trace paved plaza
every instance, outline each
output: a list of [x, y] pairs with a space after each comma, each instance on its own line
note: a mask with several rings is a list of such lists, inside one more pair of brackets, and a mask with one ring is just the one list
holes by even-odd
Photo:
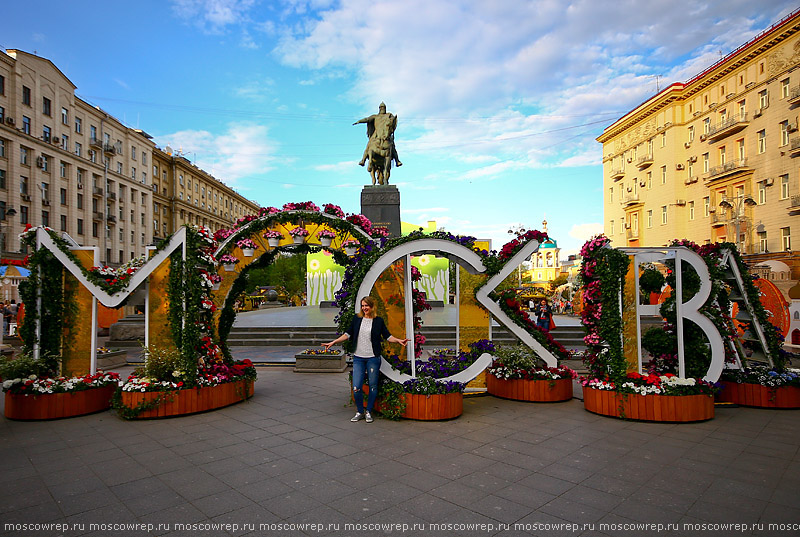
[[[487, 396], [467, 398], [461, 418], [437, 423], [377, 419], [371, 424], [350, 422], [348, 374], [300, 374], [287, 367], [261, 367], [253, 399], [213, 412], [165, 420], [123, 421], [111, 412], [49, 422], [17, 422], [0, 418], [0, 456], [3, 480], [0, 489], [0, 531], [9, 535], [488, 535], [506, 536], [523, 535], [798, 535], [787, 527], [769, 532], [768, 524], [800, 524], [800, 437], [797, 412], [718, 407], [715, 420], [686, 425], [633, 423], [586, 413], [580, 400], [551, 404], [520, 403]], [[705, 526], [710, 523], [747, 525], [744, 531]], [[44, 523], [65, 523], [64, 529], [44, 530]], [[673, 531], [659, 531], [646, 523], [672, 525]], [[40, 524], [29, 531], [9, 524]], [[387, 524], [409, 524], [407, 532]]]

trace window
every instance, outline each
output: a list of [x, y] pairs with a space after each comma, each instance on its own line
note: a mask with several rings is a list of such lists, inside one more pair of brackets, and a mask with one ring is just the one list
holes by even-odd
[[780, 182], [780, 199], [784, 200], [789, 198], [789, 177], [788, 173], [783, 175], [779, 176]]
[[136, 148], [135, 146], [131, 146], [131, 158], [132, 160], [136, 160]]
[[43, 139], [46, 143], [50, 143], [51, 139], [51, 129], [49, 126], [45, 125], [43, 127], [43, 136], [42, 134]]
[[92, 222], [92, 237], [97, 238], [98, 236], [98, 226], [97, 222]]
[[688, 162], [687, 171], [687, 177], [691, 178], [694, 177], [694, 164], [690, 161]]
[[615, 224], [614, 220], [612, 220], [610, 221], [609, 230], [609, 235], [613, 235], [614, 234], [614, 230]]
[[29, 152], [27, 148], [21, 146], [20, 149], [20, 164], [25, 165], [29, 165], [28, 156]]
[[0, 95], [4, 95], [5, 93], [5, 80], [4, 76], [0, 75]]
[[42, 111], [44, 115], [50, 116], [52, 115], [51, 108], [51, 101], [48, 97], [43, 97], [42, 102]]
[[25, 105], [30, 106], [31, 104], [31, 91], [29, 87], [23, 85], [22, 90], [22, 103]]
[[667, 206], [662, 206], [661, 209], [661, 224], [666, 226], [667, 222]]
[[761, 130], [757, 132], [757, 144], [758, 154], [763, 154], [766, 150], [766, 130]]
[[28, 208], [27, 206], [20, 206], [20, 223], [23, 224], [29, 224]]
[[83, 170], [79, 168], [77, 170], [77, 182], [80, 188], [82, 187], [84, 174], [84, 170]]
[[767, 232], [763, 231], [764, 232], [757, 232], [758, 237], [759, 241], [759, 253], [764, 253], [768, 251]]
[[[141, 160], [142, 164], [145, 165], [147, 164], [147, 156], [146, 152], [143, 151], [142, 153]], [[153, 175], [157, 175], [157, 173]]]
[[1, 139], [0, 140], [0, 157], [6, 157], [5, 142], [5, 140]]
[[648, 210], [647, 213], [647, 226], [648, 228], [652, 228], [653, 224], [653, 212], [652, 210]]
[[667, 167], [662, 165], [661, 170], [661, 185], [665, 185], [667, 181]]
[[767, 199], [766, 194], [766, 181], [760, 181], [757, 183], [758, 199], [758, 204], [761, 205], [765, 204]]
[[62, 135], [61, 140], [61, 148], [66, 151], [70, 150], [69, 149], [69, 140], [68, 135]]
[[4, 107], [0, 107], [0, 123], [6, 122], [5, 121], [5, 111]]
[[144, 184], [148, 183], [147, 182], [147, 174], [146, 172], [142, 172], [142, 178], [141, 182]]
[[180, 174], [179, 177], [179, 183], [182, 187], [184, 184], [184, 178], [182, 174]]
[[92, 150], [89, 150], [88, 155], [89, 155], [89, 159], [92, 163], [96, 163], [97, 161], [97, 155], [96, 151]]
[[790, 227], [781, 228], [781, 239], [782, 247], [783, 251], [791, 251], [791, 242]]
[[67, 215], [62, 214], [60, 217], [60, 229], [63, 233], [67, 231]]
[[647, 187], [648, 190], [652, 188], [652, 173], [653, 172], [649, 171], [647, 173], [646, 183]]
[[[759, 99], [759, 108], [762, 109], [767, 108], [768, 104], [768, 93], [766, 89], [763, 90], [758, 93]], [[762, 67], [763, 69], [763, 65], [762, 63]]]
[[67, 191], [65, 188], [61, 188], [60, 191], [60, 201], [61, 205], [66, 205], [67, 203]]
[[4, 190], [7, 189], [6, 171], [1, 169], [0, 170], [0, 189]]
[[789, 88], [790, 80], [791, 79], [787, 78], [783, 80], [782, 80], [780, 84], [781, 84], [781, 98], [785, 98], [789, 97]]
[[82, 119], [76, 116], [75, 121], [75, 129], [76, 133], [81, 133], [82, 131]]
[[83, 219], [78, 218], [80, 219], [77, 219], [77, 234], [82, 235], [84, 234], [84, 223]]
[[77, 208], [79, 209], [83, 209], [84, 204], [83, 199], [84, 201], [84, 197], [83, 194], [79, 193], [77, 195]]
[[90, 125], [90, 140], [93, 141], [97, 141], [97, 127], [93, 125]]
[[134, 180], [136, 180], [136, 168], [132, 166], [131, 169], [131, 178]]
[[62, 123], [64, 125], [68, 125], [69, 123], [69, 116], [68, 111], [66, 108], [62, 107], [61, 111]]
[[42, 163], [42, 168], [43, 172], [49, 172], [49, 157], [45, 155], [41, 155]]
[[661, 147], [665, 147], [666, 145], [666, 131], [665, 131], [661, 133]]
[[688, 139], [689, 143], [693, 142], [694, 140], [695, 135], [694, 126], [690, 126], [689, 128], [688, 126]]
[[719, 161], [720, 165], [724, 165], [726, 162], [726, 146], [723, 146], [719, 148]]
[[710, 131], [710, 119], [711, 118], [707, 117], [703, 120], [703, 133], [707, 135]]
[[31, 121], [29, 117], [25, 116], [23, 116], [23, 125], [22, 130], [24, 134], [30, 135], [31, 133]]
[[64, 161], [60, 161], [60, 169], [59, 174], [61, 178], [66, 178], [67, 176], [67, 165]]
[[691, 221], [695, 219], [695, 203], [694, 201], [690, 201], [688, 202], [689, 216], [689, 220]]
[[740, 139], [736, 141], [738, 159], [741, 161], [744, 161], [746, 156], [745, 152], [745, 148], [744, 139]]
[[741, 120], [745, 120], [746, 116], [746, 100], [742, 100], [737, 103], [738, 105], [739, 115]]
[[75, 153], [78, 157], [82, 157], [82, 144], [78, 142], [75, 142]]
[[51, 225], [50, 224], [49, 219], [49, 211], [42, 211], [42, 225], [47, 226]]
[[780, 123], [780, 131], [781, 135], [780, 142], [780, 146], [788, 145], [789, 141], [789, 125], [788, 120], [785, 120]]
[[120, 160], [118, 163], [117, 161], [117, 172], [118, 174], [122, 174], [123, 172], [123, 164]]
[[709, 159], [709, 153], [705, 153], [702, 155], [703, 169], [703, 173], [708, 173], [710, 168]]
[[708, 196], [703, 198], [704, 217], [708, 217], [710, 213], [710, 196], [709, 198]]

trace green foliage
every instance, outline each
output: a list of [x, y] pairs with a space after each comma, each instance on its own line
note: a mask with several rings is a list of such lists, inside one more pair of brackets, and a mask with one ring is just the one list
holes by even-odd
[[509, 369], [515, 370], [520, 369], [529, 370], [538, 367], [544, 367], [542, 360], [526, 345], [518, 344], [516, 345], [504, 345], [496, 347], [494, 355], [499, 360]]
[[31, 272], [28, 278], [19, 284], [20, 299], [25, 305], [25, 320], [20, 331], [26, 349], [32, 350], [37, 341], [36, 334], [37, 319], [41, 321], [41, 332], [38, 342], [40, 346], [40, 356], [52, 357], [45, 360], [46, 371], [53, 375], [58, 373], [58, 361], [51, 358], [61, 355], [63, 328], [62, 320], [65, 312], [64, 295], [62, 282], [63, 274], [63, 266], [48, 249], [41, 248], [33, 253], [29, 261]]
[[289, 296], [300, 295], [306, 291], [307, 254], [299, 254], [297, 255], [282, 255], [271, 264], [265, 267], [259, 267], [250, 272], [244, 291], [249, 293], [262, 286], [274, 286], [284, 288]]
[[677, 339], [671, 335], [666, 331], [659, 327], [652, 327], [642, 335], [642, 347], [654, 356], [671, 355], [677, 354]]
[[567, 283], [568, 279], [567, 275], [561, 274], [549, 283], [551, 292], [554, 292], [558, 287]]
[[640, 289], [646, 294], [657, 292], [660, 292], [665, 282], [665, 278], [661, 272], [653, 265], [649, 265], [644, 267], [640, 274], [639, 279]]
[[180, 351], [175, 349], [151, 346], [145, 348], [145, 364], [141, 372], [145, 376], [154, 380], [160, 381], [177, 382], [185, 380], [184, 361]]
[[26, 351], [15, 358], [9, 356], [0, 359], [0, 378], [7, 380], [11, 380], [19, 378], [25, 378], [33, 376], [38, 377], [43, 377], [54, 376], [58, 371], [58, 365], [60, 361], [60, 357], [46, 354], [41, 355], [39, 360], [34, 359], [32, 353]]

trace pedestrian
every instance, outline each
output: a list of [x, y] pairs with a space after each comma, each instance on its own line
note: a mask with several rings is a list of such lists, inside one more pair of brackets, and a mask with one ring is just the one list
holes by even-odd
[[[349, 421], [354, 422], [365, 419], [367, 423], [373, 422], [372, 411], [377, 396], [381, 355], [381, 339], [407, 346], [408, 338], [400, 339], [391, 335], [383, 318], [377, 316], [374, 299], [368, 295], [361, 299], [361, 311], [353, 320], [347, 331], [332, 341], [321, 345], [328, 350], [332, 346], [351, 338], [355, 340], [355, 349], [353, 357], [353, 370], [352, 374], [353, 388], [353, 394], [357, 409], [356, 415]], [[367, 376], [369, 391], [366, 409], [364, 408], [362, 387], [365, 375]]]
[[537, 326], [545, 331], [549, 331], [551, 327], [552, 323], [552, 314], [551, 309], [546, 300], [547, 299], [542, 299], [537, 309]]
[[7, 324], [7, 334], [12, 336], [11, 331], [12, 324], [15, 325], [17, 324], [18, 307], [16, 303], [15, 299], [11, 299], [10, 304], [6, 307], [4, 311], [8, 313]]

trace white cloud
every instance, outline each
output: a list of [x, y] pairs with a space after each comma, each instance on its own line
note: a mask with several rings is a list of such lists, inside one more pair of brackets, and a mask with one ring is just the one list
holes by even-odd
[[584, 223], [582, 224], [574, 224], [568, 233], [569, 236], [582, 242], [584, 242], [596, 235], [603, 233], [603, 223]]
[[228, 126], [227, 131], [219, 136], [203, 130], [185, 130], [156, 137], [156, 143], [163, 147], [168, 145], [188, 158], [199, 167], [226, 183], [234, 183], [239, 179], [268, 172], [274, 168], [276, 143], [270, 139], [267, 126], [248, 123], [233, 123]]
[[207, 33], [214, 34], [224, 33], [229, 26], [240, 25], [249, 21], [248, 13], [256, 4], [256, 0], [172, 0], [173, 12], [180, 18], [191, 23]]

